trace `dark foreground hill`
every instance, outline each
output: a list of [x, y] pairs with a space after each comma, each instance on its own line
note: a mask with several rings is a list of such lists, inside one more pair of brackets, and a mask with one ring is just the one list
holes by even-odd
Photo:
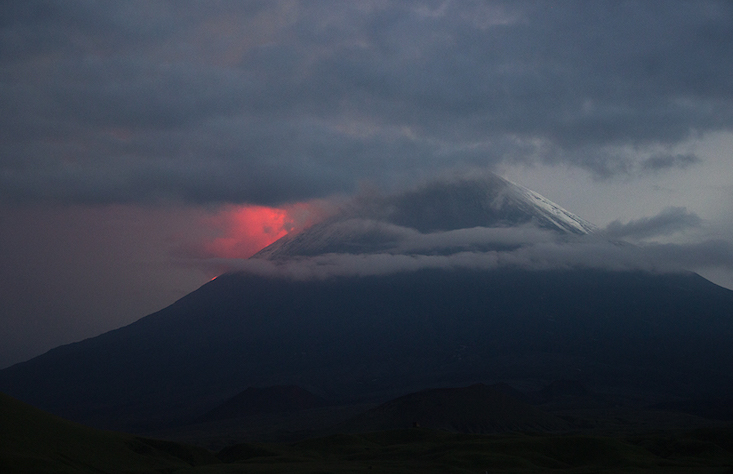
[[0, 371], [0, 390], [58, 415], [100, 427], [142, 430], [195, 419], [249, 386], [297, 385], [328, 400], [384, 400], [429, 387], [468, 385], [477, 382], [509, 382], [516, 386], [540, 388], [553, 380], [571, 379], [600, 392], [628, 393], [660, 401], [675, 397], [700, 399], [729, 397], [733, 383], [733, 293], [692, 274], [656, 274], [583, 270], [523, 271], [506, 269], [491, 271], [430, 270], [365, 277], [347, 277], [305, 281], [257, 277], [245, 274], [225, 274], [166, 308], [125, 327], [85, 341], [56, 348], [39, 357]]
[[538, 432], [567, 430], [571, 427], [567, 422], [507, 394], [499, 388], [482, 384], [475, 384], [468, 387], [432, 389], [406, 395], [390, 401], [366, 412], [338, 426], [338, 432], [362, 432], [404, 429], [413, 426], [462, 433], [497, 433], [511, 431], [534, 431]]
[[590, 436], [578, 434], [554, 435], [522, 434], [493, 435], [459, 434], [421, 428], [354, 434], [340, 434], [293, 443], [253, 443], [233, 445], [221, 450], [215, 455], [203, 449], [175, 443], [92, 429], [57, 418], [0, 393], [0, 472], [6, 474], [37, 473], [167, 473], [171, 472], [202, 473], [308, 473], [321, 472], [342, 473], [364, 472], [407, 473], [437, 473], [494, 472], [529, 473], [626, 472], [729, 473], [733, 460], [733, 429], [724, 427], [629, 436]]
[[95, 430], [51, 415], [0, 393], [0, 473], [72, 473], [125, 472], [156, 473], [220, 462], [216, 457], [204, 449], [164, 441], [142, 438], [126, 434]]
[[208, 412], [196, 421], [202, 422], [238, 418], [261, 414], [291, 412], [328, 406], [329, 402], [299, 387], [291, 385], [292, 386], [279, 386], [259, 388], [255, 387], [250, 387]]

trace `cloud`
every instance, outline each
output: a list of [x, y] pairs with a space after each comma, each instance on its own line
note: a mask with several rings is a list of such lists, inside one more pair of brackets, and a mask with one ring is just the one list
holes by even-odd
[[605, 229], [605, 234], [612, 238], [635, 239], [643, 239], [672, 234], [690, 228], [698, 227], [702, 222], [699, 216], [683, 207], [668, 207], [656, 216], [643, 218], [623, 224], [618, 220], [610, 223]]
[[[223, 251], [195, 256], [197, 265], [209, 266], [220, 271], [243, 271], [265, 276], [305, 279], [377, 275], [432, 269], [457, 270], [491, 270], [499, 268], [534, 270], [589, 268], [617, 271], [679, 272], [715, 268], [733, 270], [733, 244], [718, 239], [681, 244], [662, 244], [642, 240], [671, 234], [701, 224], [701, 218], [683, 208], [667, 208], [655, 216], [622, 224], [616, 221], [603, 230], [579, 235], [541, 227], [537, 221], [508, 225], [502, 219], [490, 220], [485, 210], [482, 218], [487, 224], [468, 227], [446, 226], [442, 229], [424, 230], [419, 219], [403, 222], [400, 212], [407, 209], [409, 214], [419, 214], [419, 210], [432, 210], [439, 217], [441, 211], [435, 207], [434, 193], [426, 192], [436, 188], [442, 181], [404, 193], [389, 196], [365, 193], [338, 204], [332, 203], [324, 207], [330, 212], [318, 214], [322, 220], [301, 233], [293, 232], [252, 258], [226, 258], [234, 256]], [[451, 197], [460, 196], [459, 202], [474, 206], [473, 181], [452, 183]], [[450, 206], [442, 212], [452, 216], [454, 208]], [[248, 213], [262, 208], [246, 208]], [[228, 236], [241, 238], [241, 233]]]
[[478, 270], [492, 270], [500, 268], [514, 268], [532, 271], [556, 269], [602, 269], [614, 271], [642, 271], [659, 273], [678, 272], [716, 267], [733, 270], [733, 245], [723, 241], [709, 241], [693, 244], [676, 245], [672, 244], [637, 246], [609, 242], [602, 239], [585, 238], [570, 242], [550, 241], [522, 246], [509, 250], [475, 251], [459, 251], [448, 254], [418, 253], [335, 253], [275, 261], [257, 258], [241, 260], [210, 260], [206, 264], [220, 268], [226, 268], [230, 271], [241, 271], [269, 277], [280, 277], [296, 279], [321, 279], [346, 276], [360, 276], [381, 275], [430, 269], [457, 270], [465, 269]]
[[0, 108], [0, 199], [7, 201], [51, 200], [68, 203], [146, 202], [172, 198], [195, 203], [228, 202], [275, 206], [354, 190], [363, 179], [387, 186], [457, 168], [490, 167], [509, 162], [559, 162], [588, 169], [598, 178], [692, 166], [697, 160], [694, 154], [652, 154], [708, 132], [733, 130], [733, 4], [713, 1], [669, 5], [665, 2], [447, 2], [434, 7], [424, 2], [219, 2], [211, 7], [192, 2], [84, 3], [30, 1], [0, 5]]
[[[717, 267], [733, 270], [733, 245], [720, 239], [682, 244], [662, 244], [644, 240], [664, 236], [701, 225], [701, 218], [683, 207], [670, 207], [653, 216], [624, 223], [615, 220], [604, 229], [578, 235], [552, 226], [544, 226], [527, 206], [527, 201], [503, 201], [514, 186], [495, 175], [468, 176], [431, 181], [409, 191], [386, 195], [368, 190], [347, 200], [300, 206], [304, 216], [311, 216], [308, 229], [300, 233], [296, 230], [250, 258], [254, 251], [233, 253], [228, 250], [256, 242], [262, 247], [287, 232], [282, 222], [289, 222], [288, 211], [258, 207], [241, 207], [219, 215], [230, 227], [225, 236], [205, 243], [208, 252], [188, 255], [197, 260], [196, 265], [208, 266], [222, 272], [234, 270], [299, 279], [376, 275], [431, 269], [463, 269], [488, 270], [507, 267], [531, 270], [589, 268], [613, 270], [638, 270], [656, 272], [677, 272]], [[264, 225], [270, 226], [273, 232], [263, 231]]]
[[694, 154], [656, 154], [642, 161], [641, 166], [642, 170], [651, 171], [656, 171], [671, 168], [685, 168], [701, 161], [699, 157]]
[[723, 268], [729, 270], [733, 270], [733, 245], [731, 242], [722, 240], [706, 240], [706, 241], [684, 244], [651, 244], [645, 248], [646, 253], [652, 258], [661, 262], [673, 262], [681, 267], [694, 269], [705, 268]]

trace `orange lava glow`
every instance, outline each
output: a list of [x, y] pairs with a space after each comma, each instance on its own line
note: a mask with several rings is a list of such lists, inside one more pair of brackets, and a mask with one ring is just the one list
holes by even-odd
[[298, 203], [281, 208], [265, 207], [266, 206], [228, 205], [217, 214], [209, 219], [209, 225], [220, 230], [220, 235], [203, 244], [205, 254], [210, 257], [227, 258], [248, 258], [263, 248], [291, 232], [299, 232], [316, 222], [321, 214], [317, 208], [311, 203]]

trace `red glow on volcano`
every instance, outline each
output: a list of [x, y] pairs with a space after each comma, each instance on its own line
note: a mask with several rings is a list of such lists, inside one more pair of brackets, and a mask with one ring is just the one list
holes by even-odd
[[210, 257], [227, 258], [248, 258], [263, 248], [291, 232], [298, 232], [308, 227], [319, 220], [322, 213], [320, 207], [311, 203], [298, 203], [281, 208], [241, 205], [229, 205], [209, 219], [208, 225], [219, 229], [220, 236], [214, 238], [203, 244], [205, 254]]

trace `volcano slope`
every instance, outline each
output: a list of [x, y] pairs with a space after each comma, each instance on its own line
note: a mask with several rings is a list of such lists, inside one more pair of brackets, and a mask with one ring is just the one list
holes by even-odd
[[432, 270], [390, 275], [305, 281], [263, 278], [245, 274], [225, 274], [163, 310], [126, 327], [75, 344], [67, 345], [0, 372], [0, 390], [53, 413], [97, 426], [132, 429], [200, 415], [225, 398], [248, 386], [296, 384], [333, 399], [393, 396], [426, 387], [460, 385], [479, 380], [519, 382], [574, 378], [590, 386], [702, 398], [730, 391], [733, 364], [731, 311], [733, 294], [693, 274], [671, 275], [594, 271], [459, 271]]
[[[545, 248], [560, 249], [563, 256], [593, 236], [593, 226], [540, 196], [497, 177], [486, 180], [431, 184], [412, 192], [354, 206], [297, 236], [282, 239], [244, 263], [246, 271], [226, 273], [166, 308], [125, 327], [76, 343], [56, 348], [39, 357], [0, 371], [0, 390], [52, 413], [95, 426], [131, 430], [145, 430], [195, 419], [246, 388], [295, 384], [327, 400], [384, 400], [426, 388], [502, 382], [536, 388], [558, 379], [576, 380], [598, 392], [624, 393], [653, 402], [679, 398], [730, 398], [733, 383], [733, 294], [690, 272], [653, 273], [616, 264], [612, 270], [585, 265], [577, 259], [558, 265], [519, 265], [518, 261], [534, 262]], [[605, 243], [602, 250], [625, 248]]]

